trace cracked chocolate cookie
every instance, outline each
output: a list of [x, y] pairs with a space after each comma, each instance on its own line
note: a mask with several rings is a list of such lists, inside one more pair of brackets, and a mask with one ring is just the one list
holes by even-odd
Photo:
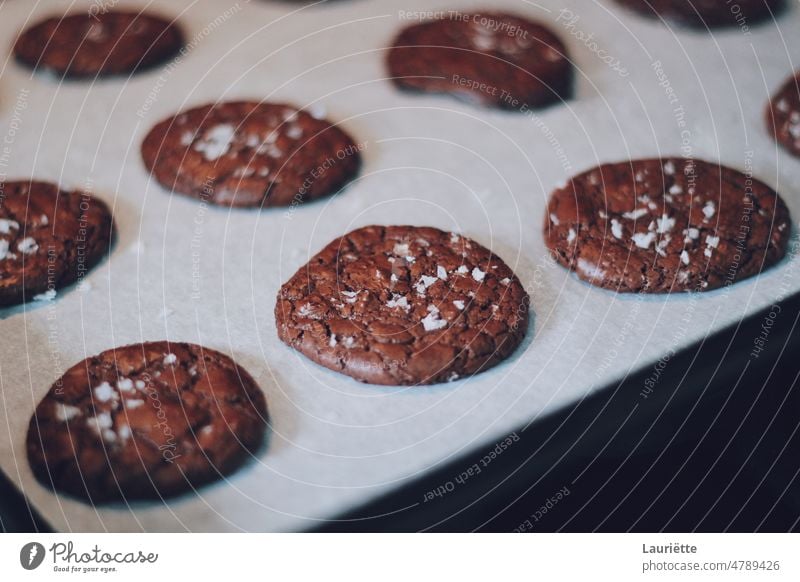
[[638, 13], [653, 18], [660, 18], [684, 26], [694, 28], [744, 27], [768, 20], [780, 13], [785, 5], [785, 0], [738, 0], [731, 2], [716, 0], [615, 0], [620, 4]]
[[403, 89], [434, 93], [447, 93], [476, 104], [508, 110], [524, 111], [545, 106], [570, 97], [572, 84], [572, 69], [565, 47], [556, 35], [543, 25], [511, 14], [488, 13], [453, 13], [449, 17], [427, 21], [407, 27], [395, 39], [388, 53], [388, 68], [394, 84]]
[[33, 299], [52, 299], [58, 289], [70, 284], [82, 277], [106, 254], [110, 246], [113, 225], [111, 213], [104, 202], [83, 192], [66, 192], [49, 183], [33, 181], [0, 182], [0, 306], [14, 305]]
[[169, 21], [145, 12], [102, 11], [94, 12], [90, 11], [45, 19], [22, 32], [14, 45], [13, 52], [18, 61], [36, 70], [48, 71], [67, 78], [80, 78], [130, 74], [156, 66], [177, 55], [184, 43], [181, 31], [177, 26]]
[[267, 419], [264, 395], [250, 375], [224, 354], [196, 345], [161, 341], [127, 346], [109, 350], [76, 364], [57, 381], [39, 404], [30, 422], [27, 438], [28, 459], [36, 477], [44, 485], [94, 503], [166, 497], [188, 491], [204, 483], [219, 479], [235, 470], [262, 443]]
[[578, 175], [551, 194], [544, 226], [545, 241], [553, 257], [584, 280], [601, 287], [623, 292], [666, 293], [673, 291], [704, 291], [719, 288], [756, 274], [776, 263], [785, 255], [790, 237], [790, 215], [782, 199], [768, 186], [738, 171], [714, 163], [678, 158], [639, 160], [602, 165]]
[[224, 102], [195, 108], [165, 120], [155, 126], [146, 137], [142, 145], [142, 155], [147, 168], [165, 188], [219, 205], [247, 207], [287, 206], [333, 194], [354, 178], [360, 167], [362, 147], [354, 142], [345, 132], [325, 121], [287, 105], [252, 102]]
[[800, 72], [789, 78], [773, 97], [767, 106], [766, 115], [767, 128], [778, 143], [795, 156], [800, 156]]
[[460, 235], [431, 228], [404, 226], [371, 226], [355, 230], [331, 242], [281, 287], [275, 310], [279, 338], [315, 362], [364, 382], [388, 385], [417, 385], [450, 381], [486, 370], [509, 357], [521, 342], [527, 330], [529, 299], [517, 277], [505, 263], [481, 245]]

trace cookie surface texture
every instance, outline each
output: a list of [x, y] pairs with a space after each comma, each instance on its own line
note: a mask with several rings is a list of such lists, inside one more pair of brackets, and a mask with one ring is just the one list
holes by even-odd
[[35, 70], [48, 71], [67, 78], [80, 78], [124, 75], [152, 68], [165, 62], [178, 54], [184, 43], [182, 33], [178, 26], [163, 18], [143, 12], [101, 11], [94, 12], [90, 11], [45, 19], [22, 32], [15, 43], [13, 51], [18, 61]]
[[275, 310], [279, 338], [315, 362], [364, 382], [387, 385], [416, 385], [450, 381], [486, 370], [509, 357], [521, 342], [527, 330], [529, 299], [517, 277], [505, 263], [479, 244], [457, 234], [424, 227], [398, 226], [371, 226], [355, 230], [331, 242], [281, 288]]
[[0, 306], [14, 305], [40, 297], [53, 298], [59, 289], [74, 282], [85, 275], [108, 251], [112, 236], [112, 215], [104, 202], [84, 192], [64, 192], [54, 184], [32, 181], [11, 181], [0, 184]]
[[252, 102], [224, 102], [195, 108], [160, 122], [148, 133], [142, 145], [142, 155], [146, 166], [160, 184], [170, 190], [223, 206], [255, 207], [288, 206], [334, 194], [357, 175], [361, 161], [361, 149], [348, 134], [327, 122], [287, 105]]
[[520, 111], [544, 107], [570, 97], [572, 86], [572, 69], [565, 46], [553, 32], [543, 25], [521, 17], [504, 13], [453, 13], [449, 17], [421, 22], [407, 27], [401, 31], [392, 44], [387, 57], [389, 73], [395, 85], [405, 90], [451, 94], [464, 100], [489, 107]]
[[184, 492], [204, 483], [222, 478], [240, 465], [262, 442], [266, 421], [266, 407], [263, 394], [248, 373], [223, 354], [192, 344], [152, 342], [126, 346], [107, 351], [76, 364], [57, 381], [39, 404], [31, 420], [27, 437], [28, 459], [35, 475], [40, 482], [61, 492], [97, 503], [113, 501], [167, 497]]
[[584, 280], [601, 287], [623, 292], [664, 293], [675, 291], [706, 291], [725, 286], [754, 275], [778, 262], [786, 254], [791, 228], [789, 213], [782, 199], [768, 186], [736, 170], [708, 162], [678, 158], [627, 161], [602, 165], [580, 174], [552, 193], [545, 218], [544, 231], [545, 241], [553, 257]]

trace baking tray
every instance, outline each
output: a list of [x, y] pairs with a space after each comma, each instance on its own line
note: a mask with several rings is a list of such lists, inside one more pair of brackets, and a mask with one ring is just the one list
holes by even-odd
[[[710, 34], [674, 30], [620, 10], [612, 2], [495, 1], [491, 4], [547, 22], [565, 40], [576, 67], [575, 98], [536, 114], [489, 112], [444, 97], [401, 94], [387, 81], [383, 63], [387, 42], [420, 11], [481, 8], [482, 2], [344, 0], [317, 5], [260, 1], [230, 3], [177, 0], [150, 7], [181, 19], [190, 48], [175, 64], [127, 79], [61, 84], [5, 61], [0, 80], [1, 130], [7, 141], [0, 169], [8, 178], [33, 176], [92, 191], [113, 207], [119, 236], [110, 258], [91, 272], [82, 285], [60, 292], [57, 301], [4, 310], [0, 316], [0, 376], [2, 432], [0, 466], [53, 529], [75, 531], [290, 531], [311, 529], [333, 517], [385, 495], [467, 453], [493, 447], [509, 433], [572, 406], [632, 372], [654, 369], [662, 360], [800, 290], [795, 244], [786, 260], [763, 275], [715, 292], [654, 297], [619, 295], [588, 286], [551, 262], [543, 245], [541, 227], [547, 194], [571, 175], [602, 162], [683, 153], [724, 163], [750, 173], [779, 190], [796, 217], [800, 163], [779, 150], [764, 132], [762, 115], [767, 98], [789, 74], [800, 53], [797, 36], [800, 12], [792, 8], [774, 24]], [[515, 270], [531, 295], [534, 315], [526, 341], [506, 363], [471, 379], [425, 388], [392, 388], [363, 385], [312, 364], [277, 341], [273, 316], [274, 300], [281, 283], [330, 240], [354, 228], [373, 223], [430, 225], [463, 233], [492, 249]], [[74, 362], [113, 346], [154, 339], [198, 342], [231, 355], [252, 373], [267, 395], [272, 421], [267, 443], [254, 459], [228, 479], [168, 502], [94, 507], [47, 491], [34, 480], [25, 460], [24, 439], [30, 414], [55, 379]], [[365, 149], [360, 178], [337, 196], [289, 210], [248, 211], [213, 208], [167, 193], [147, 176], [137, 150], [152, 124], [180, 109], [215, 100], [260, 98], [307, 107], [341, 123]], [[0, 32], [10, 43], [17, 31], [37, 18], [69, 9], [90, 8], [92, 2], [49, 2], [45, 5], [7, 2], [0, 7]], [[120, 1], [114, 7], [142, 8], [148, 3]], [[621, 66], [610, 66], [603, 55], [619, 59]]]

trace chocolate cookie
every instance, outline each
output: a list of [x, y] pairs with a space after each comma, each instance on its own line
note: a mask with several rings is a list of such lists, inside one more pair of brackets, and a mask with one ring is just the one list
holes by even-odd
[[715, 289], [756, 274], [779, 261], [787, 250], [791, 229], [789, 213], [782, 199], [768, 186], [735, 170], [709, 162], [676, 158], [665, 158], [605, 164], [578, 175], [551, 195], [545, 222], [545, 239], [552, 255], [561, 264], [575, 271], [579, 277], [595, 285], [623, 292], [662, 293], [681, 290], [700, 291]]
[[319, 364], [364, 382], [389, 385], [429, 384], [458, 379], [487, 369], [507, 358], [521, 342], [527, 330], [529, 298], [513, 271], [491, 252], [468, 238], [434, 229], [408, 226], [371, 226], [352, 231], [328, 245], [281, 287], [275, 310], [279, 338]]
[[388, 68], [394, 84], [403, 89], [436, 93], [448, 93], [471, 102], [497, 108], [521, 111], [542, 107], [570, 97], [572, 82], [572, 70], [565, 47], [555, 34], [541, 24], [509, 14], [488, 12], [484, 13], [452, 13], [448, 17], [424, 22], [405, 28], [397, 37], [388, 53]]
[[360, 147], [343, 131], [325, 121], [286, 105], [254, 102], [225, 102], [191, 109], [159, 123], [147, 135], [142, 145], [142, 154], [145, 165], [165, 188], [219, 205], [248, 207], [287, 206], [335, 193], [357, 175], [360, 165]]
[[266, 406], [263, 394], [249, 374], [223, 354], [197, 345], [164, 341], [131, 345], [106, 351], [72, 366], [53, 386], [37, 407], [27, 434], [28, 459], [35, 475], [40, 482], [59, 491], [97, 503], [112, 501], [166, 497], [190, 490], [194, 487], [220, 478], [236, 469], [262, 442], [266, 423]]
[[738, 0], [731, 2], [716, 0], [615, 0], [620, 4], [636, 12], [652, 18], [659, 18], [684, 26], [695, 28], [712, 28], [736, 26], [743, 27], [770, 19], [782, 11], [785, 6], [785, 0]]
[[787, 80], [768, 104], [766, 112], [766, 121], [768, 129], [779, 144], [792, 154], [800, 157], [800, 72]]
[[58, 289], [78, 280], [105, 255], [109, 248], [112, 235], [112, 216], [106, 204], [84, 192], [63, 192], [55, 185], [43, 182], [10, 181], [0, 184], [0, 306], [12, 305], [39, 298], [52, 298]]
[[95, 12], [91, 11], [46, 19], [22, 32], [14, 45], [13, 52], [18, 61], [36, 70], [46, 70], [68, 78], [79, 78], [128, 74], [158, 65], [177, 55], [184, 43], [180, 29], [170, 21], [145, 13], [115, 11]]

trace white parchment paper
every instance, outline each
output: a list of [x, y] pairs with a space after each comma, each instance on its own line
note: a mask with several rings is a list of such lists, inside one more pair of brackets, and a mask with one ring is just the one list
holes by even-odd
[[[588, 286], [549, 262], [540, 233], [546, 196], [560, 181], [597, 163], [635, 157], [684, 154], [720, 161], [753, 174], [782, 192], [795, 217], [800, 216], [800, 161], [779, 150], [764, 131], [763, 110], [769, 95], [785, 80], [800, 56], [800, 11], [794, 7], [776, 23], [709, 34], [676, 30], [622, 11], [611, 0], [520, 1], [344, 0], [305, 8], [297, 3], [261, 1], [171, 0], [150, 7], [180, 20], [190, 42], [188, 52], [172, 65], [127, 79], [66, 83], [31, 74], [14, 63], [7, 51], [16, 31], [42, 16], [92, 6], [91, 2], [4, 2], [0, 7], [0, 30], [7, 53], [0, 78], [0, 173], [9, 178], [35, 177], [94, 192], [113, 207], [119, 237], [110, 259], [92, 271], [81, 286], [60, 292], [56, 301], [0, 311], [0, 466], [57, 530], [131, 531], [301, 530], [387, 492], [474, 447], [490, 445], [510, 430], [574, 402], [585, 395], [800, 289], [800, 277], [794, 256], [757, 278], [703, 296], [623, 297]], [[461, 232], [491, 248], [516, 270], [532, 297], [534, 316], [526, 342], [508, 362], [474, 378], [429, 388], [392, 388], [363, 385], [310, 363], [278, 342], [272, 312], [281, 283], [332, 238], [369, 223], [430, 225]], [[196, 342], [230, 354], [256, 377], [267, 396], [272, 420], [268, 442], [253, 461], [226, 480], [170, 502], [96, 508], [49, 492], [34, 480], [25, 458], [25, 431], [34, 406], [63, 371], [83, 358], [120, 344], [159, 339]], [[194, 200], [169, 194], [149, 179], [139, 157], [139, 143], [153, 123], [182, 109], [216, 99], [265, 98], [324, 111], [363, 144], [365, 165], [358, 181], [337, 196], [292, 210], [247, 211], [205, 207]], [[577, 69], [575, 98], [533, 116], [478, 109], [444, 97], [400, 94], [385, 80], [384, 47], [416, 11], [488, 6], [511, 9], [547, 23], [565, 40]], [[142, 7], [146, 2], [94, 2], [94, 6]]]

